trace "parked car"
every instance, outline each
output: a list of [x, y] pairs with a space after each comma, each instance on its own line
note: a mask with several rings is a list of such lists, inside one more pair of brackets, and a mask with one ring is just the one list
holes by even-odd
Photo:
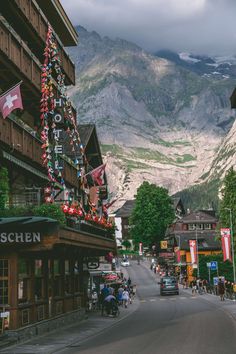
[[128, 267], [126, 266], [130, 266], [130, 264], [129, 260], [122, 260], [121, 262], [121, 266]]
[[177, 279], [173, 276], [164, 276], [166, 277], [162, 277], [159, 284], [160, 284], [160, 295], [170, 294], [174, 294], [179, 295], [179, 290], [178, 283]]

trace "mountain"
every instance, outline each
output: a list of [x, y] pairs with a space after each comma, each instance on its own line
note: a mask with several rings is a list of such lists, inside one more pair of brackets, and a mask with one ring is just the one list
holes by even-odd
[[203, 57], [179, 54], [169, 52], [169, 57], [164, 56], [164, 52], [153, 55], [134, 44], [121, 39], [112, 40], [107, 37], [102, 38], [95, 32], [89, 32], [82, 27], [78, 27], [79, 39], [79, 46], [68, 49], [75, 63], [77, 79], [76, 84], [69, 92], [72, 99], [77, 108], [79, 123], [96, 123], [104, 157], [107, 162], [107, 170], [111, 194], [121, 199], [132, 199], [136, 192], [137, 187], [145, 180], [168, 188], [171, 194], [195, 184], [202, 182], [215, 158], [218, 150], [232, 127], [234, 120], [234, 115], [230, 108], [229, 98], [236, 84], [236, 79], [232, 62], [227, 76], [222, 72], [219, 76], [205, 70], [213, 70], [213, 66], [207, 64], [216, 64], [216, 59]]

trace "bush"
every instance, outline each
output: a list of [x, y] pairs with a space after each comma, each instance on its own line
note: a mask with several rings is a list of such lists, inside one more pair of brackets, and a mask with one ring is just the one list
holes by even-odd
[[10, 217], [15, 217], [32, 216], [33, 214], [33, 213], [32, 209], [24, 207], [9, 207], [11, 208], [1, 209], [0, 210], [0, 216], [1, 218]]
[[61, 226], [67, 225], [66, 224], [66, 219], [65, 215], [61, 209], [57, 204], [43, 204], [39, 206], [38, 206], [33, 209], [33, 214], [36, 216], [41, 216], [51, 218], [57, 220]]

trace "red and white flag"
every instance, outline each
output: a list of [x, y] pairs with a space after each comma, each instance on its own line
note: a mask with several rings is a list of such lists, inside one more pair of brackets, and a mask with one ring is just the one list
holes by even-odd
[[16, 85], [0, 96], [0, 110], [2, 115], [4, 119], [14, 110], [18, 108], [23, 110], [22, 100], [21, 95], [20, 88], [21, 82]]
[[189, 240], [190, 251], [191, 259], [191, 263], [193, 264], [197, 264], [197, 249], [196, 240]]
[[104, 184], [104, 180], [103, 180], [106, 164], [102, 164], [85, 175], [85, 176], [87, 175], [91, 175], [95, 184], [99, 185], [97, 186], [102, 186]]
[[232, 261], [231, 248], [231, 241], [230, 228], [221, 228], [221, 239], [222, 243], [223, 257], [224, 261], [228, 260]]

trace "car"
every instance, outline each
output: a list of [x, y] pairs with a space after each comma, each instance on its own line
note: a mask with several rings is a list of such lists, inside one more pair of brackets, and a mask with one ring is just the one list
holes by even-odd
[[160, 295], [162, 296], [166, 294], [166, 295], [171, 294], [169, 295], [174, 294], [179, 295], [179, 289], [178, 282], [176, 278], [177, 277], [171, 276], [165, 276], [163, 277], [162, 277], [159, 283], [160, 285]]
[[128, 267], [126, 266], [130, 266], [130, 264], [129, 260], [122, 260], [121, 262], [121, 266]]

